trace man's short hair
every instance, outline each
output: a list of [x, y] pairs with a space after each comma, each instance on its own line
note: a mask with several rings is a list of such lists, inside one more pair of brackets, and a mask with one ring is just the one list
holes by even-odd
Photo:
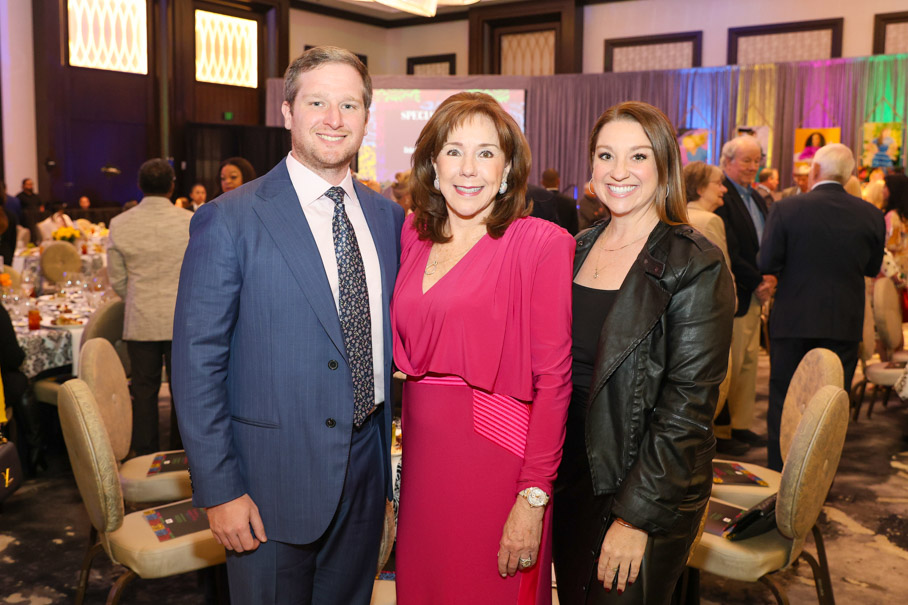
[[167, 161], [161, 158], [155, 158], [146, 161], [140, 168], [138, 178], [138, 184], [139, 188], [144, 195], [166, 196], [170, 194], [175, 179], [175, 175], [172, 167]]
[[831, 180], [836, 181], [844, 185], [855, 169], [855, 160], [851, 149], [840, 143], [831, 143], [819, 148], [813, 158], [813, 165], [819, 165], [818, 181], [825, 180]]
[[767, 181], [772, 178], [773, 174], [777, 173], [776, 169], [769, 168], [765, 168], [760, 171], [758, 178], [758, 182], [763, 183]]
[[24, 189], [26, 182], [33, 180], [31, 178], [27, 177], [23, 179], [21, 183], [22, 188]]
[[722, 148], [720, 158], [720, 167], [724, 170], [726, 165], [734, 159], [740, 147], [745, 144], [751, 143], [763, 152], [759, 142], [754, 136], [746, 135], [740, 135], [726, 142]]
[[560, 180], [560, 176], [558, 171], [552, 168], [548, 168], [542, 172], [542, 186], [547, 188], [554, 187], [558, 187]]
[[339, 63], [348, 65], [357, 71], [363, 80], [363, 98], [364, 106], [367, 112], [371, 105], [372, 95], [372, 82], [367, 68], [357, 56], [348, 50], [334, 46], [317, 46], [306, 51], [291, 63], [285, 72], [284, 93], [284, 99], [289, 105], [292, 113], [293, 105], [299, 89], [299, 75], [306, 72], [311, 71], [329, 63]]

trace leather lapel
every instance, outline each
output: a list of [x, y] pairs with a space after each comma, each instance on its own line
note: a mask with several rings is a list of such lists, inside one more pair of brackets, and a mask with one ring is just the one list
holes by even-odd
[[652, 252], [664, 237], [669, 236], [669, 225], [659, 223], [627, 275], [614, 302], [612, 309], [603, 325], [599, 340], [600, 345], [595, 366], [595, 382], [590, 394], [590, 402], [594, 399], [617, 368], [640, 343], [655, 325], [664, 312], [672, 296], [659, 283], [665, 264], [653, 257]]
[[271, 236], [297, 282], [303, 294], [309, 301], [312, 309], [339, 352], [346, 359], [346, 349], [334, 299], [321, 260], [321, 256], [287, 171], [286, 159], [265, 177], [266, 181], [258, 191], [258, 197], [253, 199], [253, 209]]

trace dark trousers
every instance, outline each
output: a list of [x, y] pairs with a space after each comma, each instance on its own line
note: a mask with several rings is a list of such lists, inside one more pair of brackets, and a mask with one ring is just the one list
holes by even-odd
[[[162, 363], [166, 370], [168, 382], [171, 374], [171, 341], [131, 341], [126, 341], [132, 369], [131, 384], [131, 392], [133, 399], [133, 423], [131, 448], [139, 456], [153, 453], [160, 450], [159, 435], [158, 399], [162, 378]], [[172, 395], [171, 396], [171, 435], [169, 449], [182, 449]]]
[[227, 564], [231, 603], [235, 605], [368, 605], [371, 599], [374, 578], [377, 572], [378, 553], [382, 534], [385, 506], [385, 483], [389, 469], [385, 469], [380, 437], [382, 420], [381, 414], [373, 414], [359, 430], [354, 430], [343, 492], [334, 517], [324, 534], [315, 542], [308, 544], [291, 544], [269, 539], [254, 551], [239, 554], [227, 550]]
[[770, 350], [771, 362], [769, 393], [769, 406], [767, 416], [768, 442], [768, 468], [781, 472], [783, 464], [780, 449], [780, 427], [784, 402], [789, 385], [798, 365], [806, 354], [814, 348], [825, 348], [834, 352], [842, 362], [844, 374], [844, 389], [850, 389], [857, 363], [859, 342], [825, 339], [777, 338], [773, 337]]

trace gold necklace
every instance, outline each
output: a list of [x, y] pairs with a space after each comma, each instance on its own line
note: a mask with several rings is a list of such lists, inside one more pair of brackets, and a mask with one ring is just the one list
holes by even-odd
[[614, 251], [618, 251], [628, 247], [646, 237], [650, 234], [647, 232], [626, 244], [616, 248], [605, 248], [604, 245], [600, 246], [600, 250], [597, 259], [596, 265], [594, 272], [593, 279], [598, 279], [600, 269], [605, 268], [601, 264], [601, 258], [603, 251], [613, 252]]
[[437, 253], [434, 261], [429, 262], [424, 272], [425, 276], [430, 276], [436, 273], [439, 263], [447, 264], [453, 261], [455, 264], [458, 262], [475, 246], [485, 233], [485, 231], [469, 245], [469, 246], [466, 250], [455, 257], [449, 258], [439, 261]]

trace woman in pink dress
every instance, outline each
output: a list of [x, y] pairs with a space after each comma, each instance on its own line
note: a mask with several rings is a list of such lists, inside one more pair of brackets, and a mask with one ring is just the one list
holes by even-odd
[[395, 364], [407, 375], [403, 407], [403, 459], [396, 563], [398, 604], [546, 604], [551, 602], [551, 517], [548, 502], [561, 454], [570, 386], [572, 236], [554, 224], [528, 216], [525, 194], [530, 162], [529, 146], [512, 118], [487, 94], [461, 92], [445, 100], [422, 131], [414, 153], [411, 186], [414, 211], [405, 224], [401, 240], [401, 262], [392, 307]]

